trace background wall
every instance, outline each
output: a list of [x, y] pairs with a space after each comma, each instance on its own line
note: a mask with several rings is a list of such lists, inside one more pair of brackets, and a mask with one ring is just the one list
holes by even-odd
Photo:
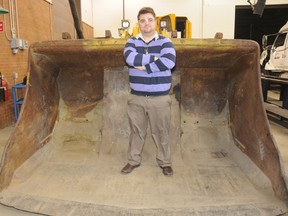
[[94, 17], [93, 8], [93, 0], [82, 0], [81, 3], [81, 14], [82, 24], [84, 35], [86, 39], [90, 39], [94, 38], [94, 30], [93, 26], [94, 24], [94, 20], [93, 15]]
[[[62, 32], [68, 32], [72, 39], [77, 38], [75, 31], [72, 15], [68, 0], [0, 0], [0, 5], [7, 9], [9, 13], [4, 15], [0, 13], [0, 20], [5, 23], [4, 32], [0, 32], [0, 71], [8, 83], [9, 100], [4, 102], [0, 101], [0, 129], [15, 123], [14, 110], [13, 111], [12, 84], [23, 82], [23, 78], [27, 75], [29, 70], [28, 65], [28, 49], [31, 44], [38, 41], [57, 40], [62, 40]], [[93, 38], [93, 15], [92, 8], [93, 0], [76, 0], [76, 4], [79, 10], [80, 15], [83, 14], [82, 25], [85, 38]], [[14, 23], [15, 27], [13, 31], [17, 38], [23, 39], [28, 42], [28, 48], [23, 50], [22, 49], [18, 49], [13, 53], [10, 45], [12, 36], [11, 25], [10, 26], [11, 16], [14, 17]], [[10, 7], [9, 1], [14, 3], [14, 16]], [[18, 18], [19, 25], [15, 24]], [[17, 72], [18, 77], [13, 76]], [[18, 15], [17, 17], [16, 8], [17, 7]]]
[[[93, 12], [92, 7], [93, 9], [93, 2], [95, 1], [91, 0], [84, 0], [84, 1], [82, 0], [81, 5], [81, 14], [82, 22], [84, 22], [89, 25], [92, 26], [93, 26]], [[96, 10], [95, 13], [97, 13]]]
[[[149, 6], [153, 7], [157, 15], [165, 15], [170, 13], [174, 13], [178, 16], [186, 16], [192, 23], [192, 38], [213, 38], [216, 32], [222, 32], [225, 38], [230, 39], [234, 39], [235, 5], [249, 5], [246, 0], [176, 0], [167, 0], [163, 1], [153, 0], [124, 0], [125, 4], [125, 18], [130, 20], [132, 28], [137, 21], [136, 19], [139, 9], [144, 6]], [[121, 20], [123, 17], [123, 0], [94, 0], [94, 37], [100, 37], [104, 36], [106, 30], [111, 30], [113, 37], [118, 37], [118, 28], [121, 27]], [[288, 4], [287, 0], [266, 0], [266, 4]], [[251, 0], [252, 4], [255, 0]], [[130, 32], [133, 30], [130, 27]]]
[[[5, 79], [8, 83], [9, 93], [9, 100], [4, 102], [0, 102], [0, 128], [2, 128], [9, 125], [15, 121], [13, 110], [13, 102], [11, 88], [13, 84], [22, 82], [25, 75], [27, 75], [28, 70], [28, 49], [20, 50], [18, 48], [17, 53], [13, 53], [10, 45], [12, 36], [11, 19], [12, 13], [4, 15], [0, 15], [0, 21], [4, 21], [5, 24], [4, 29], [6, 31], [0, 33], [0, 70]], [[14, 19], [16, 37], [28, 41], [28, 45], [40, 40], [51, 40], [52, 37], [51, 26], [53, 26], [51, 14], [51, 5], [49, 2], [41, 0], [26, 0], [24, 1], [18, 1], [18, 14], [19, 26], [16, 25], [16, 12], [14, 9], [15, 21]], [[11, 11], [8, 4], [8, 0], [2, 1], [3, 7]], [[12, 76], [17, 72], [18, 78]], [[38, 20], [34, 18], [38, 16]]]
[[57, 39], [62, 39], [62, 33], [65, 32], [69, 33], [70, 34], [72, 38], [77, 38], [76, 32], [74, 27], [74, 23], [72, 17], [72, 15], [69, 3], [68, 1], [53, 1], [53, 15], [54, 23], [53, 38], [51, 39], [59, 40]]

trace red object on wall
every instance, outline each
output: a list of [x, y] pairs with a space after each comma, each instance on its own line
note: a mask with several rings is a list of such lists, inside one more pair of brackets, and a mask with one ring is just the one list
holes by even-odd
[[2, 21], [0, 21], [0, 32], [4, 32], [4, 22]]
[[4, 101], [7, 101], [8, 99], [8, 83], [4, 80], [2, 78], [2, 86], [4, 89]]
[[4, 80], [1, 71], [0, 74], [0, 87], [3, 92], [3, 95], [0, 97], [4, 97], [0, 100], [7, 101], [8, 99], [8, 85], [7, 81]]

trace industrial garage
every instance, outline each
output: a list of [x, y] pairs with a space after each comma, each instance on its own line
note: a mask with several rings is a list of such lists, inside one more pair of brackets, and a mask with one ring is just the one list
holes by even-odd
[[[0, 40], [2, 45], [0, 68], [0, 215], [14, 216], [43, 215], [67, 216], [112, 215], [257, 215], [288, 215], [287, 169], [288, 101], [287, 57], [288, 35], [288, 5], [286, 0], [218, 0], [175, 1], [89, 0], [1, 0], [0, 5]], [[130, 108], [137, 98], [147, 105], [160, 103], [164, 96], [169, 98], [169, 133], [164, 132], [153, 124], [165, 112], [163, 107], [156, 107], [159, 113], [150, 116], [150, 105], [143, 115], [148, 121], [143, 123], [144, 133], [138, 124], [133, 125]], [[132, 40], [140, 40], [146, 47], [141, 50], [141, 66], [137, 62], [139, 55], [130, 63], [127, 59], [134, 47], [130, 44]], [[163, 141], [169, 143], [169, 154], [172, 162], [162, 168], [159, 153]], [[141, 163], [131, 163], [133, 133], [143, 145], [137, 155]], [[155, 9], [156, 15], [149, 18], [138, 14], [140, 9], [147, 6]], [[161, 85], [170, 87], [165, 93], [154, 90]], [[150, 45], [161, 39], [166, 40], [165, 45]], [[122, 172], [127, 161], [130, 166], [129, 172]], [[148, 33], [152, 33], [152, 40], [144, 40]], [[146, 90], [144, 95], [137, 89], [144, 86]], [[172, 169], [167, 175], [164, 169], [168, 167]], [[140, 120], [139, 112], [134, 118]], [[164, 66], [170, 62], [172, 67]], [[156, 141], [163, 138], [160, 144]]]

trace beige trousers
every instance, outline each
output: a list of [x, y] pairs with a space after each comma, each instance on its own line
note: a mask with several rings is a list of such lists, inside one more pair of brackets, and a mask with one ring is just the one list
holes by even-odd
[[147, 132], [148, 123], [150, 123], [152, 137], [157, 148], [156, 161], [160, 167], [171, 166], [171, 156], [169, 140], [169, 133], [171, 118], [171, 99], [169, 95], [161, 96], [139, 96], [131, 94], [128, 100], [128, 107], [127, 112], [131, 131], [130, 136], [128, 154], [128, 160], [131, 165], [137, 165], [141, 163], [141, 155]]

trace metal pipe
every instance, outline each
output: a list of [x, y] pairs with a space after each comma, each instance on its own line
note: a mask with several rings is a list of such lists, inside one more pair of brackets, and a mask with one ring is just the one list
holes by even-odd
[[[5, 13], [3, 17], [4, 17], [4, 28], [5, 36], [8, 41], [11, 41], [11, 38], [9, 38], [6, 30], [6, 18]], [[5, 0], [2, 0], [2, 5], [5, 9], [4, 1]]]
[[13, 38], [15, 38], [15, 34], [14, 23], [14, 10], [12, 0], [9, 0], [9, 5], [10, 13], [9, 11], [10, 21], [10, 29], [12, 37]]
[[83, 31], [82, 30], [82, 26], [80, 22], [79, 16], [78, 14], [76, 5], [75, 0], [69, 0], [69, 2], [72, 14], [74, 21], [74, 25], [79, 39], [84, 39]]
[[20, 38], [19, 24], [18, 13], [18, 2], [19, 1], [15, 0], [15, 5], [16, 19], [17, 34], [18, 39], [19, 38]]
[[125, 0], [123, 0], [123, 20], [125, 20]]

